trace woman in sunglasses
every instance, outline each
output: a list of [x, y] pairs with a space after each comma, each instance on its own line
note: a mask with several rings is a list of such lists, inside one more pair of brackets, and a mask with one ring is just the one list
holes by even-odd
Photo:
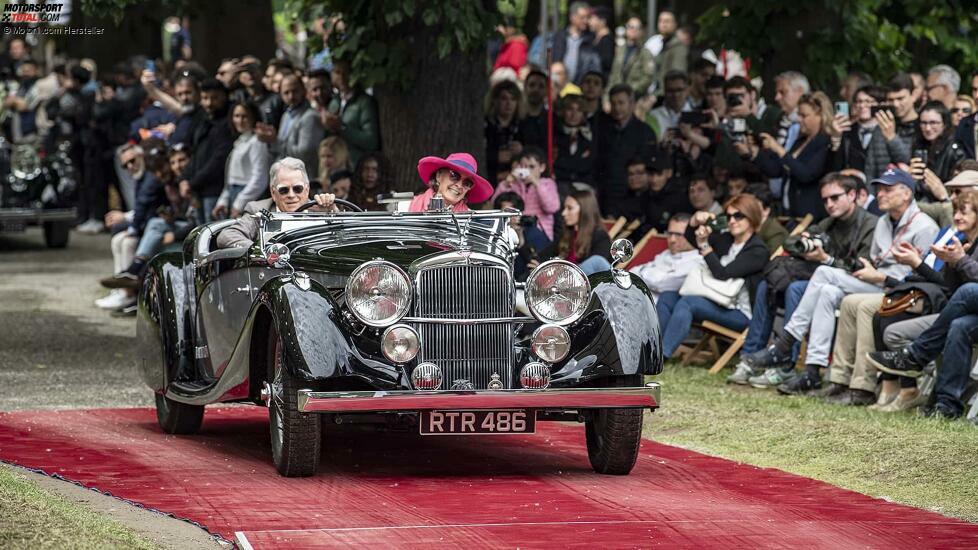
[[708, 320], [736, 331], [742, 331], [748, 327], [751, 317], [751, 305], [754, 301], [757, 284], [762, 280], [762, 274], [770, 253], [764, 242], [756, 233], [762, 222], [763, 215], [762, 206], [758, 200], [751, 195], [745, 194], [730, 199], [723, 205], [729, 230], [725, 232], [714, 231], [711, 227], [717, 216], [703, 211], [695, 213], [686, 231], [686, 239], [697, 246], [712, 277], [719, 280], [745, 279], [732, 308], [724, 307], [703, 296], [683, 295], [673, 308], [671, 316], [660, 326], [663, 336], [663, 355], [667, 358], [671, 357], [687, 337], [693, 322]]
[[493, 195], [493, 189], [489, 182], [477, 173], [478, 166], [474, 158], [469, 153], [454, 153], [445, 158], [431, 156], [422, 158], [418, 163], [418, 175], [429, 187], [425, 192], [415, 197], [409, 205], [409, 212], [423, 212], [428, 210], [433, 196], [440, 195], [444, 202], [444, 206], [456, 212], [467, 211], [469, 203], [478, 204], [487, 200]]

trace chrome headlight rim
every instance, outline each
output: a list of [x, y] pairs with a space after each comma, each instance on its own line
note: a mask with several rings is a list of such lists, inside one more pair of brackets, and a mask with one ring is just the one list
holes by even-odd
[[[565, 327], [552, 323], [546, 323], [536, 328], [532, 334], [531, 339], [531, 350], [536, 357], [541, 361], [548, 364], [555, 364], [560, 362], [567, 358], [570, 353], [572, 343], [568, 332]], [[537, 341], [543, 331], [549, 329], [556, 329], [560, 331], [567, 341], [566, 349], [558, 357], [552, 358], [545, 358], [537, 350]]]
[[[380, 259], [375, 259], [363, 263], [353, 271], [348, 279], [344, 288], [344, 296], [346, 300], [347, 307], [361, 323], [374, 328], [382, 328], [394, 325], [410, 313], [414, 290], [413, 283], [404, 269], [394, 263]], [[403, 278], [408, 287], [404, 303], [397, 315], [380, 321], [365, 319], [356, 308], [350, 302], [351, 286], [362, 272], [373, 267], [383, 267], [392, 269]]]
[[[394, 363], [401, 365], [409, 363], [415, 359], [420, 352], [421, 344], [421, 340], [419, 332], [413, 326], [403, 323], [397, 323], [386, 328], [381, 337], [381, 352], [385, 358]], [[393, 330], [406, 329], [412, 333], [417, 344], [417, 348], [411, 357], [402, 361], [391, 357], [386, 353], [385, 343], [389, 334], [390, 334]]]
[[[555, 325], [563, 327], [572, 324], [583, 317], [589, 303], [592, 289], [587, 275], [575, 264], [566, 260], [560, 259], [551, 259], [540, 264], [527, 276], [525, 291], [527, 295], [526, 302], [528, 308], [532, 316], [542, 323]], [[584, 285], [586, 297], [576, 312], [566, 318], [559, 320], [546, 317], [537, 312], [530, 297], [531, 289], [531, 282], [540, 271], [556, 264], [562, 264], [571, 269], [579, 273]]]

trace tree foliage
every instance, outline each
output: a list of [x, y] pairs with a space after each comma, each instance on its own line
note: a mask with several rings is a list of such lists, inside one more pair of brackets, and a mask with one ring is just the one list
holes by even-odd
[[727, 1], [712, 6], [698, 20], [702, 30], [700, 38], [706, 42], [737, 50], [754, 60], [754, 66], [763, 66], [788, 52], [801, 50], [803, 66], [799, 66], [815, 84], [822, 86], [839, 81], [849, 70], [863, 71], [878, 79], [884, 79], [899, 71], [920, 70], [939, 63], [946, 63], [965, 74], [978, 69], [978, 41], [974, 40], [978, 24], [978, 13], [971, 0], [949, 0], [942, 2], [927, 0], [808, 0], [804, 2], [785, 2], [781, 0]]
[[291, 0], [290, 5], [306, 16], [312, 13], [340, 13], [346, 29], [343, 34], [335, 33], [330, 37], [331, 54], [336, 58], [350, 60], [354, 81], [365, 87], [381, 85], [405, 89], [413, 85], [418, 76], [415, 71], [417, 56], [436, 56], [443, 60], [454, 52], [482, 51], [488, 39], [496, 33], [495, 28], [501, 19], [494, 2], [446, 0]]

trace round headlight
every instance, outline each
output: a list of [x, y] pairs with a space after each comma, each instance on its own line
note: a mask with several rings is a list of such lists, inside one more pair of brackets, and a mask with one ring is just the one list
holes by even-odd
[[534, 354], [542, 360], [552, 364], [560, 361], [566, 357], [570, 349], [570, 340], [569, 335], [563, 327], [552, 325], [542, 325], [534, 331], [531, 344]]
[[384, 355], [388, 360], [397, 363], [405, 363], [411, 361], [417, 354], [419, 350], [419, 335], [411, 326], [400, 324], [389, 327], [384, 333], [381, 342], [381, 348]]
[[411, 283], [406, 273], [397, 266], [388, 262], [378, 260], [365, 263], [356, 269], [352, 274], [346, 285], [346, 301], [353, 313], [360, 321], [369, 326], [380, 327], [392, 325], [409, 312], [411, 300]]
[[560, 325], [566, 325], [574, 322], [585, 312], [590, 296], [590, 285], [587, 277], [580, 268], [569, 262], [561, 260], [550, 260], [539, 265], [527, 278], [525, 290], [526, 303], [533, 316], [542, 322]]

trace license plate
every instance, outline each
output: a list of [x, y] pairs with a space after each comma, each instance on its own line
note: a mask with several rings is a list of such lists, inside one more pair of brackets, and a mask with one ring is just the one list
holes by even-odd
[[535, 411], [517, 410], [480, 410], [476, 411], [421, 411], [420, 416], [420, 435], [465, 435], [488, 434], [530, 434], [535, 433]]

